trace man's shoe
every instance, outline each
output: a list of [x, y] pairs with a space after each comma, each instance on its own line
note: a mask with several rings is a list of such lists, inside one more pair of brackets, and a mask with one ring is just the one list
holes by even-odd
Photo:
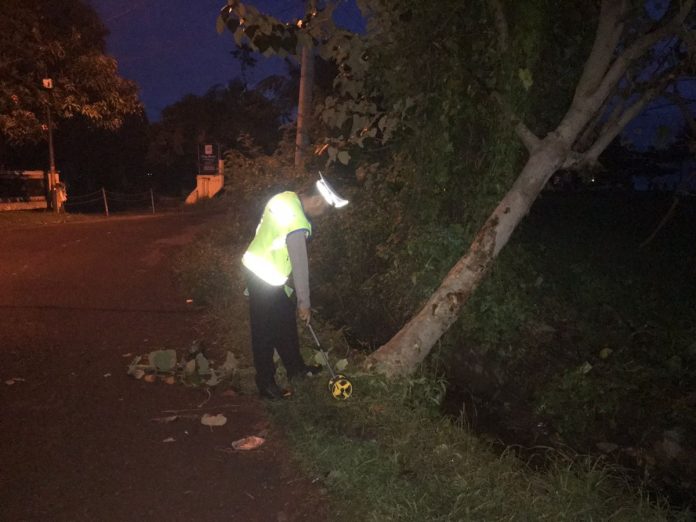
[[281, 400], [289, 398], [293, 393], [289, 390], [280, 388], [276, 383], [271, 383], [264, 386], [259, 386], [259, 393], [261, 397], [271, 400]]

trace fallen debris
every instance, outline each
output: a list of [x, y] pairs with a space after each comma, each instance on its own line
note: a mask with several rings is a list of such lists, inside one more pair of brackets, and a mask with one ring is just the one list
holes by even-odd
[[230, 380], [237, 372], [239, 364], [233, 353], [228, 351], [224, 362], [217, 367], [204, 355], [200, 343], [194, 342], [188, 352], [179, 361], [176, 351], [172, 349], [154, 350], [146, 354], [136, 356], [131, 362], [128, 367], [127, 373], [136, 379], [151, 383], [156, 381], [158, 377], [165, 383], [170, 385], [180, 382], [188, 386], [202, 386], [213, 387], [226, 380]]
[[213, 415], [205, 413], [201, 418], [201, 424], [212, 427], [217, 426], [224, 426], [227, 422], [227, 418], [222, 414]]
[[232, 442], [231, 446], [236, 450], [241, 451], [246, 451], [255, 449], [266, 443], [264, 438], [252, 435]]
[[[179, 415], [170, 415], [172, 416], [160, 417], [152, 418], [151, 420], [155, 422], [166, 424], [166, 423], [170, 423], [176, 421], [179, 417]], [[196, 417], [198, 416], [193, 416]]]

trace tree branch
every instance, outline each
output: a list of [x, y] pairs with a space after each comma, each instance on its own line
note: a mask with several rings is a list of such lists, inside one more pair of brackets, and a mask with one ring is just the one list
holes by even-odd
[[594, 93], [608, 69], [614, 56], [614, 52], [620, 40], [624, 27], [623, 21], [627, 10], [627, 0], [603, 0], [599, 16], [599, 22], [593, 46], [576, 89], [575, 98], [585, 97]]
[[687, 16], [693, 8], [695, 0], [685, 0], [679, 11], [670, 21], [651, 32], [638, 39], [621, 54], [616, 59], [608, 70], [601, 83], [593, 95], [591, 96], [593, 103], [601, 102], [608, 97], [611, 92], [619, 82], [626, 72], [631, 63], [641, 56], [649, 49], [660, 41], [668, 36], [677, 32]]
[[696, 120], [692, 112], [689, 108], [687, 101], [683, 97], [678, 94], [674, 93], [664, 93], [663, 96], [674, 103], [681, 111], [686, 123], [689, 128], [690, 133], [692, 137], [696, 137]]
[[[673, 75], [668, 75], [659, 82], [646, 90], [634, 103], [624, 110], [615, 109], [602, 127], [598, 137], [586, 152], [572, 154], [563, 166], [567, 169], [574, 169], [590, 167], [597, 164], [599, 157], [611, 143], [625, 128], [628, 124], [644, 110], [647, 105], [661, 93], [669, 82], [673, 79]], [[623, 108], [624, 104], [622, 102], [618, 107]]]
[[[589, 70], [588, 64], [595, 63], [599, 68], [605, 62], [608, 38], [612, 38], [614, 33], [610, 32], [606, 26], [608, 22], [599, 21], [604, 33], [604, 39], [597, 38], [590, 57], [583, 73], [585, 88], [578, 88], [571, 107], [557, 128], [556, 133], [563, 139], [572, 144], [576, 141], [578, 136], [586, 127], [593, 116], [607, 101], [633, 62], [645, 54], [650, 48], [669, 35], [678, 33], [686, 17], [693, 8], [695, 0], [685, 0], [677, 14], [664, 24], [639, 38], [626, 48], [614, 61], [606, 71], [598, 87], [593, 91], [588, 89], [590, 79], [595, 77]], [[614, 13], [612, 22], [614, 24], [623, 25], [619, 20], [617, 12], [612, 8], [612, 0], [603, 0], [601, 12]], [[620, 0], [623, 6], [624, 0]]]
[[522, 142], [530, 154], [534, 152], [539, 145], [541, 141], [523, 122], [517, 119], [517, 123], [515, 127], [515, 132]]
[[539, 137], [534, 134], [527, 126], [505, 103], [499, 92], [492, 92], [490, 95], [498, 104], [509, 119], [512, 124], [515, 125], [515, 134], [519, 137], [523, 144], [530, 154], [538, 147], [541, 141]]
[[[574, 149], [580, 153], [587, 151], [592, 144], [597, 135], [598, 128], [603, 119], [606, 115], [608, 107], [613, 98], [617, 98], [614, 96], [608, 99], [603, 107], [597, 111], [595, 116], [586, 127], [576, 142]], [[616, 104], [609, 115], [606, 121], [617, 120], [624, 108], [625, 100], [623, 97], [615, 103]]]
[[632, 105], [622, 112], [620, 116], [608, 120], [601, 130], [599, 136], [585, 154], [585, 162], [591, 164], [596, 162], [601, 154], [618, 135], [636, 116], [642, 112], [645, 107], [660, 91], [661, 87], [655, 87], [648, 90]]

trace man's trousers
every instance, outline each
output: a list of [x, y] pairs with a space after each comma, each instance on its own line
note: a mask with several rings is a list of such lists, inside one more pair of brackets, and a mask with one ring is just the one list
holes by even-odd
[[294, 303], [287, 295], [283, 286], [273, 286], [266, 283], [251, 272], [246, 270], [247, 285], [249, 296], [252, 351], [256, 375], [257, 386], [261, 388], [275, 381], [275, 365], [273, 359], [274, 349], [277, 351], [289, 377], [299, 374], [304, 370], [305, 365], [300, 353], [296, 319], [296, 307]]

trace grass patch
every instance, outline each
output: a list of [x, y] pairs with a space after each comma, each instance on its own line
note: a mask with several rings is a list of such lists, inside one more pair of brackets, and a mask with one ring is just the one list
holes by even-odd
[[366, 521], [541, 520], [600, 520], [651, 521], [681, 519], [667, 507], [623, 485], [619, 475], [595, 460], [570, 461], [557, 454], [547, 471], [533, 471], [510, 452], [499, 454], [457, 422], [437, 416], [432, 407], [432, 386], [421, 386], [433, 380], [418, 378], [391, 383], [365, 374], [353, 377], [354, 395], [346, 402], [334, 401], [326, 391], [326, 378], [309, 379], [299, 385], [293, 400], [269, 406], [274, 420], [284, 428], [306, 472], [323, 484], [330, 494], [332, 518], [347, 517]]
[[0, 228], [13, 228], [23, 226], [52, 225], [58, 224], [80, 222], [91, 221], [104, 218], [100, 215], [73, 214], [69, 213], [55, 213], [51, 211], [41, 210], [26, 210], [24, 211], [12, 211], [0, 212]]

